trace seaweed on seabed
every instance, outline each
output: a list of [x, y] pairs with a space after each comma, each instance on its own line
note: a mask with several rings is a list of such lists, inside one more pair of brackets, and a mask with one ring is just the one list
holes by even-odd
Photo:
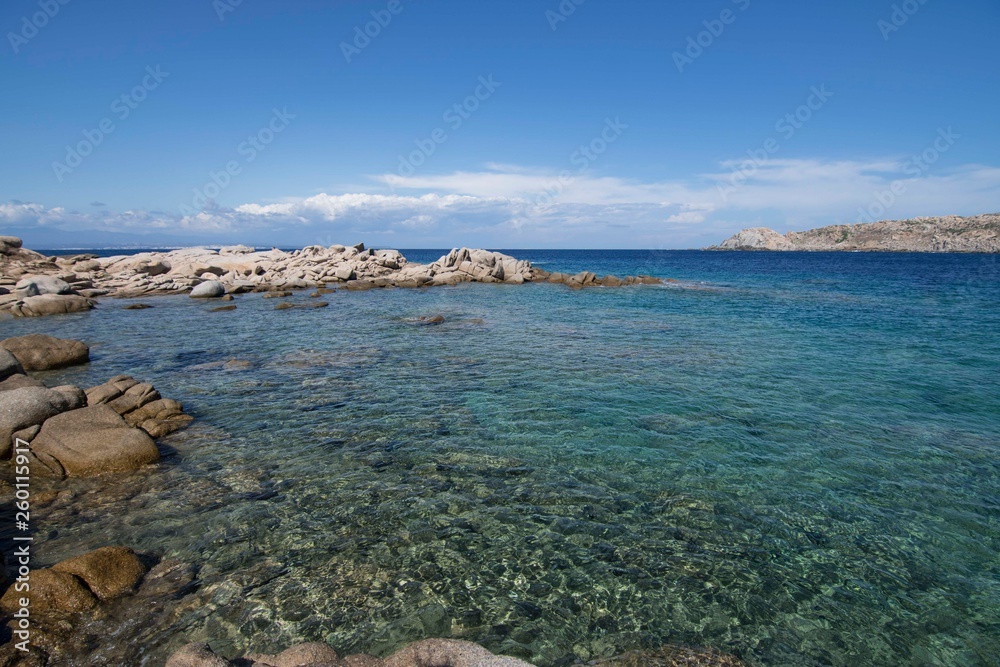
[[613, 658], [588, 662], [587, 666], [612, 667], [745, 667], [745, 663], [735, 656], [722, 653], [712, 649], [667, 645], [658, 649], [634, 651]]

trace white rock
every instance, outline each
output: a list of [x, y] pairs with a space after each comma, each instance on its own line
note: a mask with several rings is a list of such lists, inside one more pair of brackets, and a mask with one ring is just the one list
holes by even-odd
[[226, 291], [224, 286], [220, 281], [210, 280], [200, 284], [193, 288], [190, 294], [190, 298], [217, 298], [225, 295]]
[[69, 294], [73, 291], [70, 285], [64, 281], [52, 276], [33, 276], [18, 281], [15, 286], [15, 292], [19, 297], [23, 298], [47, 294]]

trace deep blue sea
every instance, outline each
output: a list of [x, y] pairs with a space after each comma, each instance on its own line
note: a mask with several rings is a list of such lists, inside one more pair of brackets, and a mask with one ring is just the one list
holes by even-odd
[[[758, 666], [1000, 666], [1000, 257], [977, 255], [522, 250], [511, 253], [550, 271], [654, 275], [679, 281], [665, 286], [573, 291], [558, 285], [486, 286], [332, 293], [328, 309], [274, 311], [276, 300], [244, 294], [233, 312], [209, 313], [214, 304], [178, 297], [150, 297], [151, 310], [123, 311], [124, 301], [105, 301], [92, 313], [34, 320], [0, 320], [3, 337], [38, 332], [86, 340], [92, 347], [91, 365], [48, 374], [45, 381], [90, 386], [122, 372], [151, 382], [198, 417], [193, 427], [164, 439], [162, 463], [125, 478], [69, 482], [72, 499], [41, 511], [36, 549], [47, 563], [115, 542], [195, 564], [199, 569], [198, 604], [181, 607], [171, 625], [143, 629], [144, 664], [160, 665], [169, 648], [203, 639], [228, 655], [321, 639], [344, 651], [386, 653], [407, 641], [431, 636], [464, 638], [551, 667], [669, 643], [711, 646]], [[442, 314], [447, 320], [436, 327], [416, 324], [415, 317]], [[409, 251], [411, 262], [437, 259], [443, 251]], [[247, 370], [223, 370], [218, 362], [250, 361]]]

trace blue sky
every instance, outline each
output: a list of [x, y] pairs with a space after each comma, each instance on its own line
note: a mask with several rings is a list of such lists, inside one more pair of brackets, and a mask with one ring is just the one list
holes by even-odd
[[6, 85], [0, 111], [0, 233], [21, 235], [29, 246], [147, 243], [333, 244], [362, 241], [380, 247], [701, 247], [751, 225], [784, 230], [869, 220], [1000, 211], [1000, 40], [1000, 5], [993, 0], [942, 0], [807, 2], [747, 0], [512, 0], [504, 2], [441, 0], [176, 0], [167, 2], [8, 0], [0, 9], [0, 76]]

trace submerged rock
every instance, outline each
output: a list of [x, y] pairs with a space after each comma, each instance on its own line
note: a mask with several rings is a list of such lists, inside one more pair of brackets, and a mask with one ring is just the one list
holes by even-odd
[[99, 601], [87, 588], [80, 579], [69, 573], [48, 569], [40, 569], [30, 571], [30, 591], [18, 592], [12, 585], [0, 600], [0, 610], [11, 614], [20, 608], [19, 599], [25, 597], [30, 600], [30, 608], [33, 614], [72, 613], [85, 611], [98, 607]]
[[431, 326], [444, 323], [447, 319], [442, 315], [439, 314], [435, 315], [420, 316], [414, 319], [410, 320], [414, 324], [426, 326]]
[[536, 281], [560, 284], [564, 284], [574, 289], [578, 289], [594, 287], [618, 287], [640, 285], [658, 285], [663, 284], [664, 280], [651, 276], [629, 276], [622, 278], [610, 275], [600, 277], [592, 272], [586, 271], [573, 275], [557, 272], [550, 273], [534, 268], [531, 278]]
[[249, 654], [243, 660], [258, 665], [272, 665], [276, 667], [299, 667], [317, 664], [340, 664], [340, 657], [329, 645], [321, 643], [308, 643], [295, 646], [275, 655], [259, 654]]
[[216, 655], [207, 644], [199, 643], [187, 645], [172, 655], [166, 664], [166, 667], [232, 667], [232, 663]]
[[237, 661], [230, 661], [218, 656], [206, 643], [190, 644], [173, 654], [167, 662], [165, 667], [295, 667], [533, 667], [528, 663], [515, 658], [495, 655], [479, 645], [464, 641], [444, 639], [429, 639], [408, 645], [389, 657], [382, 659], [367, 655], [350, 655], [342, 658], [327, 645], [315, 643], [296, 646], [276, 655], [251, 654]]
[[80, 556], [62, 561], [53, 566], [52, 570], [73, 575], [84, 581], [90, 591], [103, 603], [133, 592], [148, 570], [133, 550], [123, 547], [104, 547]]
[[614, 658], [590, 662], [585, 664], [601, 667], [746, 667], [744, 663], [736, 657], [709, 649], [699, 649], [677, 646], [665, 646], [660, 649], [630, 652]]
[[92, 610], [102, 604], [133, 592], [148, 570], [133, 550], [123, 547], [105, 547], [58, 563], [51, 568], [32, 570], [30, 574], [30, 590], [21, 592], [11, 586], [0, 600], [0, 610], [10, 613], [20, 608], [20, 598], [28, 598], [32, 615], [71, 614]]

